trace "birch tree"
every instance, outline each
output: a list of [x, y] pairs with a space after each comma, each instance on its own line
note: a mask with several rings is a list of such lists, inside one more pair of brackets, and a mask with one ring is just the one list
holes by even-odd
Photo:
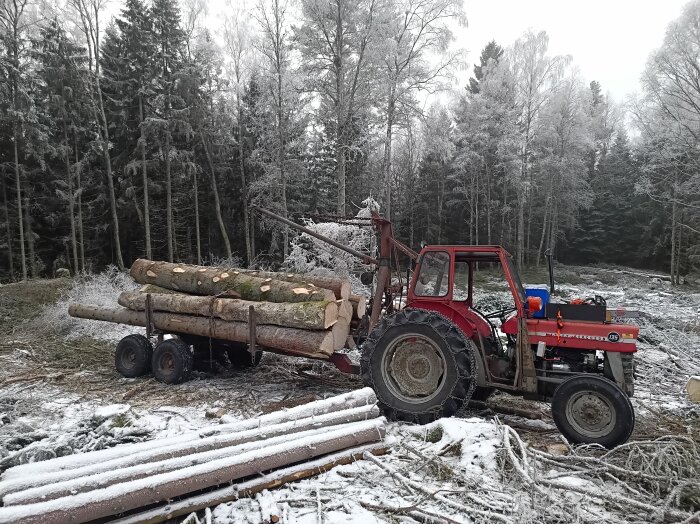
[[516, 262], [518, 269], [522, 268], [526, 259], [526, 251], [529, 247], [530, 222], [525, 220], [526, 203], [528, 202], [532, 185], [532, 174], [530, 168], [532, 153], [532, 142], [540, 131], [539, 120], [540, 113], [559, 83], [565, 66], [572, 60], [570, 56], [556, 56], [552, 57], [547, 55], [549, 37], [544, 31], [537, 34], [528, 32], [511, 47], [508, 54], [508, 61], [512, 69], [516, 91], [516, 105], [519, 113], [518, 124], [521, 136], [519, 150], [520, 161], [519, 176], [516, 184], [517, 206], [517, 229]]
[[379, 0], [301, 0], [301, 24], [296, 28], [295, 37], [300, 51], [305, 58], [303, 66], [311, 90], [319, 94], [324, 105], [330, 110], [334, 127], [335, 143], [337, 194], [336, 212], [343, 217], [346, 211], [346, 158], [354, 146], [351, 142], [353, 119], [361, 111], [359, 106], [370, 99], [371, 76], [375, 62], [372, 47], [378, 43], [378, 19], [381, 15]]
[[447, 79], [461, 58], [461, 52], [449, 49], [454, 37], [451, 27], [457, 23], [466, 25], [461, 0], [401, 0], [392, 4], [391, 13], [382, 29], [384, 55], [381, 60], [383, 87], [386, 91], [384, 106], [384, 150], [382, 164], [382, 176], [384, 188], [383, 203], [383, 212], [387, 218], [391, 219], [392, 167], [392, 140], [397, 117], [397, 110], [405, 114], [418, 113], [416, 94], [421, 93], [431, 93], [441, 86], [441, 82]]
[[[298, 155], [292, 154], [292, 149], [298, 147], [299, 139], [303, 131], [303, 126], [298, 116], [303, 109], [303, 102], [299, 94], [301, 85], [292, 69], [291, 29], [288, 20], [288, 2], [284, 0], [262, 0], [258, 5], [255, 13], [260, 29], [260, 37], [255, 46], [262, 58], [260, 78], [263, 102], [270, 109], [260, 115], [262, 121], [258, 122], [262, 139], [256, 152], [265, 172], [265, 184], [274, 188], [272, 201], [278, 202], [280, 214], [286, 218], [288, 214], [288, 186], [296, 174], [297, 180], [301, 166]], [[289, 247], [289, 229], [283, 225], [282, 229], [283, 257], [287, 259]]]
[[248, 61], [250, 56], [251, 38], [251, 29], [249, 24], [244, 20], [245, 12], [241, 10], [237, 10], [224, 21], [224, 38], [229, 56], [231, 60], [231, 72], [234, 85], [237, 120], [238, 150], [238, 166], [241, 185], [244, 237], [247, 263], [252, 265], [255, 255], [253, 218], [250, 213], [249, 191], [250, 181], [247, 175], [244, 138], [246, 134], [245, 129], [245, 121], [243, 107], [243, 98], [245, 83], [248, 78]]

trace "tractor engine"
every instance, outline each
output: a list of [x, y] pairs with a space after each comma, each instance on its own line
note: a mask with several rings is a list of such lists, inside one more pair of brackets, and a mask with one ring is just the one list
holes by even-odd
[[580, 373], [598, 373], [602, 372], [603, 358], [597, 356], [595, 351], [590, 351], [572, 350], [554, 347], [556, 348], [546, 348], [545, 355], [541, 361], [544, 365], [544, 369], [551, 371], [571, 372]]

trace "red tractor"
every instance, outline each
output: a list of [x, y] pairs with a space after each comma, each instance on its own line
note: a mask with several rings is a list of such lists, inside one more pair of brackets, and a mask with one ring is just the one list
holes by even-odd
[[[595, 443], [609, 447], [625, 442], [633, 432], [635, 417], [629, 397], [633, 394], [633, 360], [639, 328], [631, 324], [613, 324], [603, 297], [561, 303], [550, 300], [550, 292], [541, 288], [524, 288], [509, 253], [500, 246], [426, 246], [418, 254], [394, 238], [390, 223], [375, 214], [370, 221], [378, 235], [378, 259], [355, 251], [266, 210], [258, 209], [262, 213], [359, 257], [376, 266], [375, 291], [367, 316], [354, 333], [361, 345], [361, 374], [364, 383], [375, 390], [381, 407], [390, 419], [427, 423], [440, 417], [454, 415], [469, 399], [484, 399], [496, 389], [531, 399], [551, 402], [553, 418], [560, 432], [572, 443]], [[486, 312], [477, 307], [478, 275], [487, 270], [499, 270], [513, 300]], [[406, 296], [399, 279], [392, 284], [392, 268], [401, 276], [397, 263], [400, 253], [408, 256], [415, 265]], [[550, 291], [554, 287], [550, 261]]]

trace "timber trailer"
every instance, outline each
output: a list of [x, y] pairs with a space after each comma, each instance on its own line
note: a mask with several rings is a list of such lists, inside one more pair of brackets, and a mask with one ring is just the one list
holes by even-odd
[[[565, 303], [552, 300], [554, 285], [549, 255], [550, 290], [540, 287], [524, 288], [510, 254], [500, 246], [428, 245], [417, 252], [394, 238], [391, 223], [374, 212], [371, 217], [340, 220], [373, 228], [377, 236], [377, 257], [362, 253], [265, 209], [254, 207], [256, 211], [358, 258], [374, 270], [363, 274], [362, 283], [374, 285], [374, 294], [362, 319], [353, 326], [352, 337], [361, 351], [360, 365], [354, 364], [345, 351], [317, 357], [332, 364], [345, 373], [360, 373], [364, 384], [375, 390], [379, 405], [389, 419], [424, 424], [456, 413], [472, 399], [484, 400], [496, 390], [551, 403], [553, 419], [560, 432], [572, 443], [595, 443], [609, 448], [627, 441], [634, 429], [635, 415], [629, 398], [633, 393], [633, 360], [639, 328], [632, 324], [612, 322], [613, 314], [624, 316], [620, 311], [610, 312], [601, 296]], [[256, 344], [256, 321], [251, 311], [247, 344], [153, 329], [147, 305], [146, 337], [130, 334], [119, 343], [115, 360], [119, 371], [130, 377], [120, 369], [120, 355], [129, 355], [128, 366], [152, 367], [155, 377], [164, 382], [179, 382], [188, 378], [198, 354], [224, 351], [232, 363], [244, 367], [258, 364], [262, 351], [283, 352]], [[479, 272], [486, 268], [497, 269], [513, 298], [489, 311], [480, 311], [476, 287]], [[410, 259], [405, 275], [398, 262], [401, 256]], [[150, 351], [150, 338], [157, 334], [159, 341], [154, 352]]]

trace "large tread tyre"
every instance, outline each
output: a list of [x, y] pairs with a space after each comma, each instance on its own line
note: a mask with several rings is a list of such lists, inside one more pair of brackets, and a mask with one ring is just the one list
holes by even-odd
[[151, 343], [144, 335], [132, 334], [121, 339], [116, 348], [115, 355], [115, 366], [118, 372], [123, 376], [127, 378], [133, 378], [142, 376], [148, 374], [151, 369], [151, 362], [153, 350]]
[[573, 444], [598, 444], [607, 448], [612, 448], [627, 441], [633, 432], [635, 423], [635, 415], [633, 407], [626, 393], [612, 381], [597, 375], [579, 375], [567, 379], [558, 386], [552, 398], [551, 407], [554, 422], [561, 433]]
[[[379, 405], [388, 419], [427, 424], [439, 418], [454, 415], [470, 397], [476, 385], [477, 366], [474, 346], [452, 322], [438, 313], [419, 309], [406, 309], [382, 319], [369, 335], [362, 346], [361, 374], [364, 385], [374, 388]], [[421, 381], [425, 375], [437, 375], [432, 369], [439, 369], [440, 376], [431, 392], [413, 394], [406, 391], [406, 384], [417, 384], [417, 388], [427, 387]], [[397, 369], [397, 362], [405, 361], [410, 370]]]
[[164, 340], [157, 345], [153, 353], [152, 362], [152, 370], [155, 377], [158, 381], [168, 384], [176, 384], [184, 382], [190, 379], [192, 373], [194, 362], [194, 358], [189, 346], [186, 342], [178, 338]]

